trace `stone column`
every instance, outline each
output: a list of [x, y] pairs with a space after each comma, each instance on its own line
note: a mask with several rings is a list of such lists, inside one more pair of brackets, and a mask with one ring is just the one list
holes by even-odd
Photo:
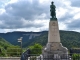
[[51, 42], [60, 42], [60, 38], [58, 25], [57, 19], [55, 22], [55, 20], [51, 20], [49, 23], [49, 31], [48, 36], [48, 40], [49, 44]]

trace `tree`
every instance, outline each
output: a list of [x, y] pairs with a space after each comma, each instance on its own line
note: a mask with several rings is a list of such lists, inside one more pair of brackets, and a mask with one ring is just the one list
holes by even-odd
[[42, 52], [42, 46], [40, 44], [36, 43], [32, 46], [29, 46], [30, 50], [31, 50], [31, 54], [41, 54]]

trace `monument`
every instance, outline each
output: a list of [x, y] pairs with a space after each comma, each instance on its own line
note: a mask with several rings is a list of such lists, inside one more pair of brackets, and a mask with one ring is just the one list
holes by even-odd
[[50, 12], [51, 18], [50, 17], [49, 27], [48, 38], [48, 42], [46, 46], [44, 48], [42, 52], [42, 53], [44, 60], [49, 60], [46, 58], [50, 58], [50, 60], [54, 60], [52, 59], [57, 60], [55, 59], [61, 60], [59, 59], [64, 60], [69, 60], [68, 57], [69, 59], [68, 54], [68, 49], [67, 48], [62, 46], [60, 39], [60, 37], [58, 25], [58, 21], [56, 17], [56, 8], [55, 10], [56, 6], [55, 7], [54, 2], [51, 2], [50, 8]]

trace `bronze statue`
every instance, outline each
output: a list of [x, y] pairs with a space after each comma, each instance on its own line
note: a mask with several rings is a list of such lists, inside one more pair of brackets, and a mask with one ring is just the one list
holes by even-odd
[[50, 6], [50, 10], [51, 14], [49, 14], [53, 17], [50, 19], [52, 19], [56, 18], [56, 14], [55, 10], [56, 12], [55, 8], [56, 8], [53, 1], [52, 1]]

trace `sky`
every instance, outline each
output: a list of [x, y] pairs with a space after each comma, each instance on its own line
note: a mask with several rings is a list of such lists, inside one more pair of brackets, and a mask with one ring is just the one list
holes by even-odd
[[0, 33], [3, 33], [15, 31], [27, 31], [25, 32], [32, 31], [37, 32], [42, 31], [49, 30], [49, 22], [51, 17], [50, 14], [50, 6], [52, 1], [54, 1], [54, 3], [56, 7], [56, 14], [58, 21], [59, 26], [59, 30], [73, 31], [80, 32], [80, 0], [0, 0]]

